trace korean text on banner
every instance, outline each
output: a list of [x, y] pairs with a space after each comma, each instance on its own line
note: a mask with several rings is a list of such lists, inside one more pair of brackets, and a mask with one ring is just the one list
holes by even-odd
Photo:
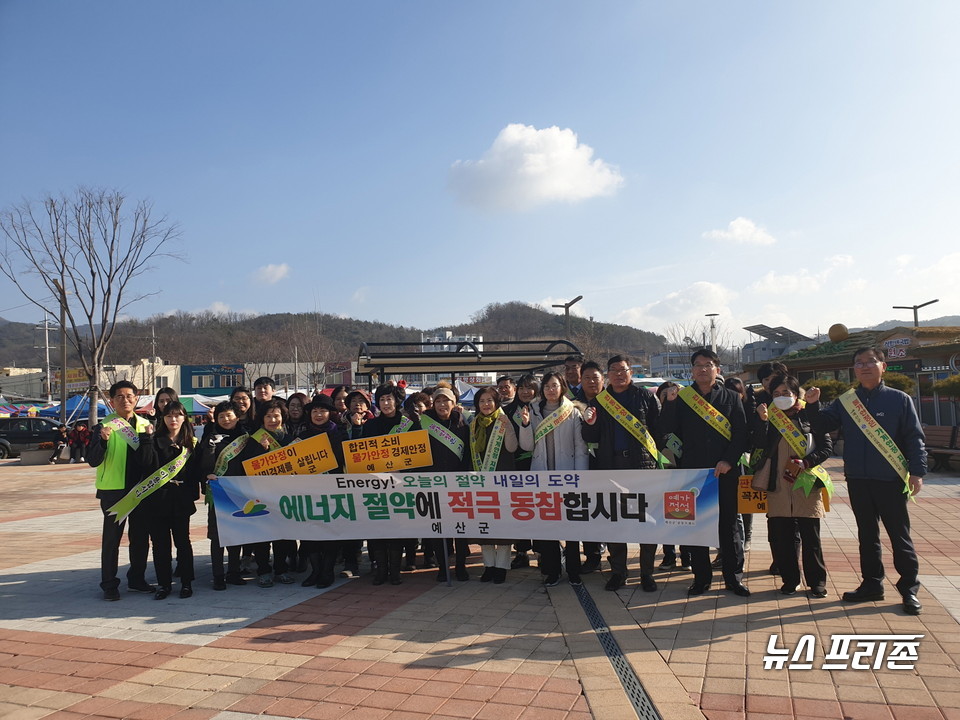
[[[741, 475], [739, 479], [738, 494], [738, 514], [765, 514], [767, 510], [767, 492], [753, 489], [751, 485], [753, 475]], [[830, 498], [826, 488], [820, 488], [825, 512], [830, 512]]]
[[334, 453], [328, 434], [325, 433], [273, 450], [243, 462], [244, 471], [249, 475], [310, 475], [322, 473], [337, 467], [338, 463]]
[[409, 537], [429, 538], [458, 537], [472, 539], [514, 537], [550, 540], [575, 540], [717, 546], [718, 514], [717, 479], [711, 470], [656, 470], [484, 472], [436, 472], [427, 470], [391, 473], [337, 474], [265, 477], [222, 477], [211, 483], [221, 543], [233, 545], [289, 538], [304, 540], [334, 540]]
[[428, 466], [433, 463], [428, 431], [422, 430], [343, 441], [345, 466], [348, 473], [397, 472]]

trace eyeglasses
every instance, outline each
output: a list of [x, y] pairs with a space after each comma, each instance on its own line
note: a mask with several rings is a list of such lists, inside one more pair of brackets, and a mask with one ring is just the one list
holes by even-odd
[[708, 363], [706, 364], [693, 364], [693, 369], [698, 370], [708, 370], [717, 367], [714, 363]]
[[861, 369], [872, 366], [879, 365], [882, 361], [874, 359], [869, 361], [859, 361], [854, 363], [853, 367], [856, 369]]
[[121, 400], [129, 402], [136, 400], [137, 396], [128, 394], [119, 394], [115, 396], [114, 395], [113, 400]]

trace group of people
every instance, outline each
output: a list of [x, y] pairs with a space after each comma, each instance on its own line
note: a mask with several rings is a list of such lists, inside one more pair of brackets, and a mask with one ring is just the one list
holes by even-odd
[[[922, 431], [909, 397], [882, 384], [883, 351], [864, 347], [853, 358], [859, 386], [852, 401], [847, 396], [821, 409], [816, 387], [805, 391], [783, 365], [769, 362], [757, 373], [764, 388], [755, 393], [733, 377], [723, 382], [719, 356], [703, 347], [691, 356], [693, 383], [684, 389], [668, 381], [654, 393], [633, 384], [631, 358], [621, 354], [607, 359], [605, 370], [596, 362], [567, 357], [563, 370], [500, 380], [476, 391], [472, 414], [459, 405], [454, 389], [445, 382], [409, 395], [395, 383], [380, 384], [371, 397], [362, 390], [339, 386], [330, 394], [277, 396], [271, 378], [258, 378], [253, 389], [235, 388], [229, 400], [216, 405], [200, 439], [195, 439], [186, 410], [170, 387], [158, 391], [152, 419], [136, 416], [137, 389], [124, 380], [109, 389], [114, 412], [93, 430], [86, 459], [97, 469], [97, 491], [104, 514], [101, 587], [107, 600], [119, 600], [118, 555], [124, 524], [116, 510], [122, 509], [129, 522], [128, 589], [166, 598], [179, 576], [181, 598], [191, 597], [195, 571], [189, 535], [190, 518], [201, 495], [206, 498], [214, 590], [244, 584], [252, 574], [260, 587], [295, 582], [294, 573], [307, 572], [303, 586], [332, 585], [339, 562], [344, 576], [358, 575], [363, 541], [302, 541], [283, 539], [247, 546], [221, 547], [208, 482], [219, 476], [244, 475], [243, 461], [299, 440], [327, 433], [342, 472], [342, 441], [421, 429], [429, 433], [433, 471], [582, 470], [643, 470], [664, 467], [665, 456], [679, 468], [712, 468], [719, 487], [719, 556], [712, 562], [708, 547], [664, 546], [660, 570], [689, 566], [694, 576], [687, 593], [693, 597], [711, 589], [714, 567], [720, 567], [725, 589], [741, 597], [751, 595], [743, 580], [744, 554], [749, 545], [751, 517], [737, 513], [739, 476], [749, 471], [768, 496], [768, 535], [783, 594], [795, 594], [804, 581], [813, 597], [825, 597], [827, 575], [819, 539], [824, 508], [820, 490], [832, 483], [820, 464], [833, 453], [830, 433], [842, 427], [846, 439], [845, 474], [860, 532], [862, 586], [842, 597], [849, 603], [883, 598], [879, 519], [890, 533], [905, 612], [919, 614], [917, 560], [910, 538], [907, 497], [919, 491], [926, 470]], [[459, 538], [422, 541], [423, 567], [438, 567], [437, 580], [447, 580], [451, 556], [455, 579], [467, 581], [470, 545], [480, 545], [484, 568], [479, 581], [503, 584], [509, 570], [530, 565], [530, 551], [537, 552], [545, 586], [559, 584], [565, 563], [568, 580], [574, 586], [601, 566], [602, 544], [556, 538]], [[401, 571], [415, 569], [419, 538], [373, 539], [366, 542], [375, 584], [401, 584]], [[610, 572], [605, 589], [616, 591], [628, 580], [626, 543], [606, 543]], [[859, 429], [862, 411], [872, 416], [902, 452], [898, 458], [882, 453]], [[655, 592], [656, 544], [640, 544], [640, 588]], [[157, 579], [156, 589], [144, 577], [151, 542]], [[124, 505], [135, 488], [156, 487], [131, 509]]]

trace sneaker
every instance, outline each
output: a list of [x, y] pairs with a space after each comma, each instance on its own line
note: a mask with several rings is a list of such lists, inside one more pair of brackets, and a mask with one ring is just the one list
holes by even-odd
[[273, 587], [274, 583], [272, 577], [268, 574], [258, 575], [257, 583], [260, 588], [268, 588]]
[[655, 592], [657, 589], [657, 584], [653, 577], [649, 575], [641, 575], [641, 587], [644, 592]]
[[791, 596], [796, 594], [800, 586], [797, 584], [783, 584], [780, 589], [780, 593], [784, 595]]
[[135, 592], [147, 594], [153, 594], [156, 590], [155, 586], [149, 584], [145, 582], [142, 583], [128, 584], [128, 592]]
[[69, 461], [69, 464], [74, 464], [76, 463], [76, 459], [75, 458], [71, 458]]
[[558, 585], [560, 580], [559, 575], [549, 575], [544, 579], [543, 584], [546, 587], [553, 587]]
[[689, 572], [693, 569], [689, 562], [683, 563], [685, 562], [681, 562], [680, 566], [679, 564], [679, 570]]
[[711, 566], [714, 569], [719, 569], [723, 567], [722, 556], [718, 554], [716, 558], [712, 561]]
[[674, 569], [677, 565], [676, 559], [664, 559], [657, 568], [660, 570], [665, 571]]
[[103, 599], [107, 601], [120, 601], [120, 594], [118, 588], [113, 588], [111, 589], [103, 591]]
[[340, 572], [340, 576], [346, 578], [353, 578], [358, 576], [351, 570], [346, 568]]
[[278, 582], [282, 584], [292, 584], [296, 581], [294, 577], [288, 573], [280, 573], [282, 574], [275, 575], [274, 579]]
[[582, 586], [582, 581], [579, 575], [569, 575], [568, 578], [569, 584], [574, 587], [578, 587]]
[[810, 589], [810, 595], [815, 598], [825, 598], [827, 595], [827, 591], [825, 587], [821, 586], [817, 586]]
[[80, 457], [79, 460], [80, 463], [85, 462], [85, 458], [84, 457]]
[[225, 583], [233, 585], [240, 586], [247, 584], [247, 581], [238, 573], [228, 573], [225, 577]]

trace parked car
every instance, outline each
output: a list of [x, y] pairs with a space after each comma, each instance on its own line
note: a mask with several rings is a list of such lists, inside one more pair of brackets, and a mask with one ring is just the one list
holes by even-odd
[[0, 459], [17, 456], [23, 450], [37, 449], [41, 442], [55, 442], [59, 437], [58, 427], [60, 423], [54, 420], [46, 418], [14, 417], [0, 418]]

